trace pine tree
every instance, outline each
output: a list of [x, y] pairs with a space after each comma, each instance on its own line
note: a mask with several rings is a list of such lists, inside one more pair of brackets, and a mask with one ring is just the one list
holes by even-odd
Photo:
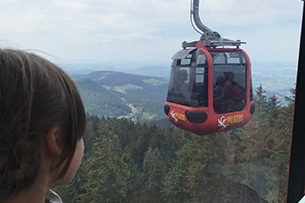
[[94, 145], [92, 154], [85, 162], [87, 175], [87, 179], [83, 189], [87, 192], [81, 196], [81, 202], [95, 202], [99, 203], [106, 202], [123, 202], [127, 195], [129, 178], [130, 174], [127, 164], [124, 159], [124, 154], [121, 148], [118, 137], [115, 132], [112, 125], [113, 120], [109, 119], [106, 123], [101, 123], [99, 127], [99, 137], [96, 138]]
[[143, 171], [145, 179], [145, 188], [149, 191], [154, 195], [158, 197], [160, 197], [161, 182], [162, 178], [163, 162], [161, 158], [159, 150], [157, 148], [153, 149], [154, 148], [149, 147], [148, 151], [145, 154], [143, 165]]

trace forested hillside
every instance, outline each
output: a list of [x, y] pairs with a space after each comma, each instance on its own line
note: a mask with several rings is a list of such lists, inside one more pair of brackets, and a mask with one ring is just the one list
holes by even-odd
[[139, 121], [154, 121], [158, 120], [164, 116], [163, 107], [168, 87], [168, 83], [164, 79], [155, 77], [144, 76], [110, 71], [98, 71], [87, 74], [72, 75], [77, 83], [82, 95], [83, 100], [85, 104], [86, 110], [89, 114], [97, 115], [99, 117], [103, 116], [116, 117], [124, 117]]
[[150, 202], [155, 203], [188, 202], [206, 202], [210, 203], [229, 202], [256, 202], [284, 202], [285, 198], [288, 165], [290, 136], [292, 123], [294, 96], [288, 97], [289, 106], [281, 106], [275, 96], [267, 98], [264, 89], [260, 86], [256, 91], [256, 112], [250, 122], [243, 128], [231, 131], [202, 136], [194, 135], [174, 127], [163, 128], [147, 123], [138, 123], [126, 118], [122, 119], [106, 117], [89, 116], [87, 129], [84, 136], [85, 142], [85, 154], [82, 165], [76, 177], [69, 185], [56, 188], [65, 202], [94, 202], [98, 203], [109, 202]]

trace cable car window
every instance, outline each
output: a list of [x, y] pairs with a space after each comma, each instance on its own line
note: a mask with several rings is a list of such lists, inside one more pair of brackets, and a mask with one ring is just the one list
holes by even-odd
[[200, 53], [201, 65], [197, 65], [198, 60], [194, 60], [195, 51], [191, 51], [191, 53], [187, 54], [184, 58], [180, 58], [180, 57], [176, 55], [173, 60], [168, 93], [167, 97], [167, 101], [187, 106], [194, 107], [206, 107], [208, 102], [207, 101], [207, 67], [201, 67], [208, 62], [206, 62], [206, 57], [204, 53]]
[[201, 66], [207, 64], [207, 60], [205, 55], [201, 50], [197, 50], [197, 61], [196, 62], [198, 66]]
[[234, 58], [228, 57], [227, 59], [227, 63], [239, 63], [240, 59], [239, 58], [235, 58], [234, 56]]
[[226, 62], [226, 58], [224, 54], [225, 53], [216, 53], [218, 52], [214, 53], [215, 54], [211, 53], [211, 56], [212, 54], [214, 64], [225, 64]]
[[208, 106], [208, 102], [207, 85], [208, 84], [207, 77], [207, 68], [201, 67], [196, 67], [196, 78], [195, 85], [193, 91], [193, 100], [198, 101], [198, 105], [207, 107]]
[[181, 66], [189, 66], [191, 63], [191, 55], [189, 55], [184, 59], [178, 60], [178, 62], [179, 62]]
[[241, 51], [237, 50], [239, 51], [221, 52], [220, 53], [214, 52], [210, 53], [213, 57], [214, 63], [213, 88], [213, 94], [214, 102], [213, 100], [214, 108], [215, 113], [225, 113], [239, 111], [245, 107], [246, 103], [246, 69], [245, 58]]
[[246, 61], [245, 57], [241, 51], [230, 51], [226, 52], [211, 52], [211, 54], [213, 58], [214, 64], [245, 64], [246, 62]]
[[204, 79], [204, 68], [202, 68], [198, 67], [196, 70], [196, 84], [198, 84], [202, 83], [203, 85]]

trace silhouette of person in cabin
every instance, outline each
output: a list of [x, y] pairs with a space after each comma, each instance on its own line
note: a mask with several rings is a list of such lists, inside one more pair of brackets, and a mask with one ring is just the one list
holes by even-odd
[[233, 111], [234, 106], [239, 104], [244, 103], [243, 90], [239, 83], [233, 80], [234, 78], [234, 74], [231, 72], [224, 72], [225, 80], [224, 90], [225, 106], [226, 111], [231, 112], [229, 111]]
[[183, 69], [179, 71], [176, 76], [174, 86], [174, 91], [176, 94], [180, 94], [184, 96], [185, 98], [189, 100], [191, 94], [188, 89], [188, 85], [184, 82], [188, 79], [188, 75], [187, 70]]
[[225, 100], [224, 95], [224, 89], [225, 83], [226, 81], [224, 76], [218, 76], [216, 80], [216, 82], [214, 86], [213, 92], [214, 102], [214, 108], [215, 112], [220, 113], [224, 111], [223, 108], [223, 104]]
[[214, 90], [213, 93], [214, 97], [214, 101], [223, 101], [224, 99], [224, 89], [225, 83], [226, 81], [224, 76], [218, 76], [216, 80], [216, 82], [214, 86]]

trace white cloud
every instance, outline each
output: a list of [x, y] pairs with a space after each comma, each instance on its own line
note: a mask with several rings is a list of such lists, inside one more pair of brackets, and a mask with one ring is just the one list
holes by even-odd
[[[54, 56], [53, 60], [58, 61], [90, 60], [101, 61], [121, 60], [140, 61], [146, 60], [157, 61], [164, 61], [170, 58], [181, 46], [181, 42], [185, 40], [189, 41], [196, 40], [200, 37], [192, 28], [189, 20], [190, 0], [122, 0], [118, 1], [100, 0], [31, 0], [27, 1], [19, 0], [1, 0], [0, 5], [0, 17], [2, 21], [0, 25], [0, 43], [3, 47], [7, 46], [25, 49], [37, 49], [47, 52]], [[200, 1], [200, 12], [201, 20], [212, 29], [220, 32], [223, 36], [228, 38], [245, 40], [248, 44], [244, 46], [253, 56], [254, 60], [265, 60], [267, 51], [271, 60], [276, 60], [280, 53], [285, 52], [285, 60], [294, 59], [297, 54], [302, 2], [297, 0], [210, 0]], [[289, 48], [285, 50], [280, 48], [284, 46]]]

